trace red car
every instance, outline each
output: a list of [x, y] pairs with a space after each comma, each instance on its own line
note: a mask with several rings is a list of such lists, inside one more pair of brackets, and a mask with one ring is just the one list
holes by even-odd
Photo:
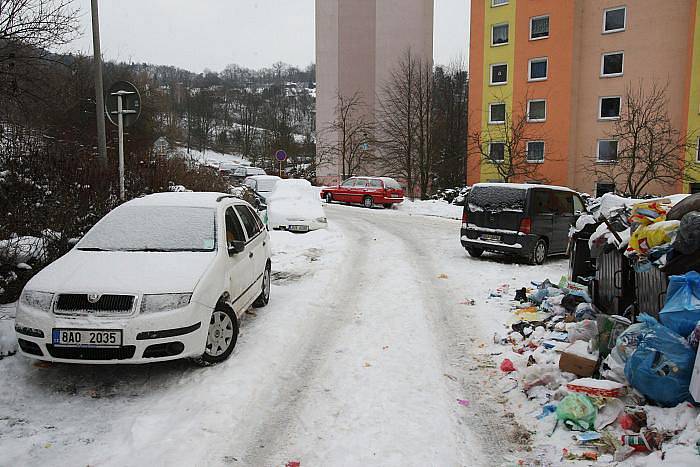
[[365, 208], [371, 208], [375, 205], [382, 205], [386, 208], [390, 208], [394, 203], [401, 203], [404, 199], [404, 191], [396, 180], [386, 177], [352, 177], [343, 182], [340, 186], [325, 187], [320, 194], [323, 199], [328, 203], [335, 201], [341, 202], [362, 204]]

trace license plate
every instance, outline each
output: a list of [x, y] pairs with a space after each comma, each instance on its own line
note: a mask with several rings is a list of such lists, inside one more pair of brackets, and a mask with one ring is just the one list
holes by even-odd
[[305, 225], [289, 225], [287, 230], [294, 232], [308, 232], [309, 230], [309, 226]]
[[481, 237], [482, 240], [492, 242], [499, 242], [501, 241], [501, 237], [497, 235], [485, 234], [484, 233]]
[[122, 330], [95, 330], [73, 329], [53, 329], [52, 334], [52, 344], [58, 346], [83, 347], [121, 347], [122, 343]]

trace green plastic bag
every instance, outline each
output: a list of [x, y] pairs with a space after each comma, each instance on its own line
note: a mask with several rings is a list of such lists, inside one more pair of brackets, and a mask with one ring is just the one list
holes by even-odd
[[597, 414], [597, 409], [589, 397], [583, 394], [569, 394], [558, 405], [556, 411], [557, 418], [562, 421], [569, 429], [579, 431], [586, 431], [593, 430], [595, 426], [595, 422]]

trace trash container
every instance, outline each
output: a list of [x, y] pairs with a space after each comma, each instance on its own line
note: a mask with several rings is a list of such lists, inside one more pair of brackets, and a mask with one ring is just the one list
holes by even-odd
[[625, 312], [635, 301], [634, 272], [626, 256], [620, 251], [611, 246], [596, 259], [596, 267], [595, 278], [593, 282], [593, 298], [595, 306], [607, 314], [624, 315]]
[[667, 287], [668, 287], [668, 278], [666, 274], [656, 267], [652, 267], [650, 270], [643, 272], [634, 272], [635, 293], [636, 297], [635, 307], [636, 317], [643, 313], [649, 314], [658, 320], [660, 311], [663, 307], [665, 303]]
[[595, 224], [589, 224], [582, 230], [571, 235], [569, 247], [570, 251], [569, 264], [569, 279], [574, 282], [580, 283], [584, 285], [589, 285], [589, 279], [595, 275], [595, 259], [591, 258], [591, 253], [589, 245], [589, 240], [592, 234], [595, 230]]

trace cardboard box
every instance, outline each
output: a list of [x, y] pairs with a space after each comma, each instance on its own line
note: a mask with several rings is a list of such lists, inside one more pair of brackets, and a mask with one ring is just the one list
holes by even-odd
[[587, 349], [588, 343], [584, 341], [577, 341], [562, 352], [559, 362], [559, 368], [564, 372], [572, 373], [577, 376], [582, 377], [592, 376], [596, 370], [599, 356], [597, 352], [593, 354], [589, 353]]

